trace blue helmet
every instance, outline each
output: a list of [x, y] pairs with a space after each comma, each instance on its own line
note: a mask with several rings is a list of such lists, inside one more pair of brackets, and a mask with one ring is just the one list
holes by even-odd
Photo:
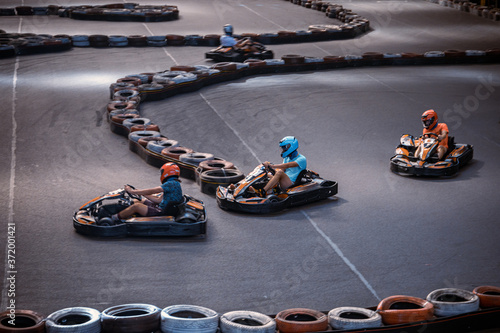
[[226, 35], [232, 36], [233, 32], [233, 26], [229, 24], [225, 24], [227, 25], [224, 25], [223, 30]]
[[295, 137], [291, 136], [285, 136], [279, 143], [280, 146], [282, 150], [281, 155], [282, 159], [288, 156], [297, 150], [299, 145], [298, 141]]

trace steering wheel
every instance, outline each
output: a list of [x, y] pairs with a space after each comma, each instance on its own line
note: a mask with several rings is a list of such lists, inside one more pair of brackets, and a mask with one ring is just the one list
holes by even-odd
[[[125, 191], [129, 196], [130, 198], [134, 199], [141, 200], [141, 196], [136, 194], [133, 194], [125, 190]], [[127, 184], [127, 186], [129, 186], [133, 189], [135, 189], [135, 187], [131, 185]]]
[[439, 138], [438, 134], [437, 134], [433, 132], [429, 132], [424, 134], [423, 133], [423, 137], [428, 136], [435, 136], [437, 140]]
[[275, 175], [276, 171], [271, 165], [268, 165], [267, 169], [266, 167], [263, 167], [273, 175]]

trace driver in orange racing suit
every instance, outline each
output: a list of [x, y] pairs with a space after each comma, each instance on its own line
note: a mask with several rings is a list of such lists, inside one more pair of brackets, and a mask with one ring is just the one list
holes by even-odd
[[[429, 133], [434, 133], [439, 141], [439, 145], [437, 150], [439, 161], [443, 158], [446, 153], [448, 149], [448, 132], [449, 134], [448, 126], [444, 123], [438, 123], [438, 118], [437, 113], [431, 109], [426, 111], [422, 115], [422, 122], [424, 127], [423, 132], [423, 136], [429, 136]], [[422, 148], [422, 142], [418, 147], [415, 153], [415, 156], [419, 156], [419, 154]]]

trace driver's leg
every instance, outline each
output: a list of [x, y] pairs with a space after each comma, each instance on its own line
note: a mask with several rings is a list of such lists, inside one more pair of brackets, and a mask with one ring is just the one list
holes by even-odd
[[438, 159], [441, 160], [444, 156], [446, 154], [447, 148], [445, 146], [439, 145], [437, 150], [438, 154]]
[[283, 169], [277, 169], [275, 174], [268, 183], [264, 186], [263, 190], [267, 193], [269, 190], [273, 188], [279, 183], [282, 189], [284, 190], [288, 188], [293, 184], [289, 178], [285, 173]]
[[138, 214], [142, 216], [147, 216], [148, 212], [148, 206], [142, 203], [136, 203], [126, 208], [117, 214], [118, 219], [126, 219], [135, 214]]

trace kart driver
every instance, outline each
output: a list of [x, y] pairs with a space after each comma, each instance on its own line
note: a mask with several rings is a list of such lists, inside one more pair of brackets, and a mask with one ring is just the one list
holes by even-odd
[[305, 157], [298, 153], [298, 140], [292, 136], [285, 136], [279, 143], [281, 150], [281, 156], [283, 160], [282, 164], [274, 164], [274, 165], [267, 161], [261, 164], [266, 168], [270, 166], [276, 171], [267, 184], [261, 189], [255, 189], [250, 186], [249, 188], [249, 192], [254, 192], [260, 196], [265, 198], [268, 194], [272, 194], [272, 190], [278, 183], [283, 191], [294, 185], [301, 171], [305, 170], [307, 166], [307, 161]]
[[183, 195], [179, 177], [180, 173], [179, 165], [173, 163], [165, 163], [160, 169], [160, 174], [161, 186], [148, 189], [138, 190], [126, 185], [125, 189], [129, 194], [141, 195], [145, 197], [142, 201], [135, 200], [135, 203], [116, 214], [112, 216], [112, 220], [116, 222], [120, 220], [128, 218], [135, 214], [143, 216], [176, 215], [177, 211], [177, 205], [183, 201]]
[[236, 50], [240, 49], [243, 50], [247, 50], [250, 52], [257, 52], [259, 51], [257, 47], [255, 47], [253, 42], [251, 39], [247, 39], [239, 40], [233, 37], [233, 26], [229, 24], [225, 24], [223, 28], [224, 34], [220, 38], [221, 47], [225, 48], [230, 47]]
[[[423, 137], [430, 137], [429, 133], [434, 133], [439, 141], [439, 145], [437, 149], [438, 157], [439, 161], [443, 158], [446, 153], [448, 149], [448, 135], [449, 131], [447, 125], [444, 123], [438, 123], [438, 114], [433, 110], [432, 109], [425, 111], [422, 115], [422, 122], [424, 127], [423, 132]], [[419, 156], [420, 152], [422, 149], [422, 142], [418, 147], [415, 153], [415, 156]]]

